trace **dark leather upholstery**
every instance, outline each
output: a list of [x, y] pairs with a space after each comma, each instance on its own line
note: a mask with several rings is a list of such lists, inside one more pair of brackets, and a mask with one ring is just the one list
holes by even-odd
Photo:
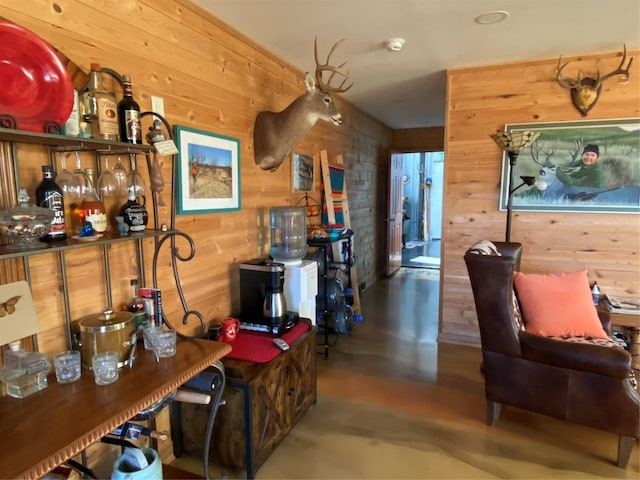
[[487, 422], [490, 426], [496, 423], [502, 403], [619, 434], [618, 466], [625, 468], [636, 440], [640, 437], [640, 396], [630, 380], [631, 368], [631, 355], [623, 349], [587, 343], [576, 343], [529, 334], [516, 328], [512, 299], [514, 271], [519, 270], [522, 248], [518, 243], [493, 242], [502, 256], [473, 254], [471, 249], [465, 253], [465, 259], [474, 296], [481, 338], [487, 407]]

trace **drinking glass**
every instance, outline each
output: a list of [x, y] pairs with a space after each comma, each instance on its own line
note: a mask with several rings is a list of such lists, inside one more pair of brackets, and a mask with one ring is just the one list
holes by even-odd
[[116, 164], [113, 168], [113, 174], [116, 180], [118, 188], [118, 193], [121, 194], [126, 195], [127, 191], [127, 175], [128, 173], [126, 167], [122, 163], [120, 154], [117, 157], [118, 162]]
[[54, 365], [56, 376], [58, 383], [65, 384], [75, 382], [81, 378], [81, 358], [80, 351], [74, 350], [70, 351], [66, 351], [58, 354], [54, 357]]
[[97, 192], [100, 198], [104, 202], [102, 203], [106, 202], [106, 197], [112, 197], [117, 195], [118, 191], [118, 185], [117, 180], [114, 174], [109, 170], [108, 157], [105, 157], [105, 168], [101, 172], [96, 183]]
[[60, 160], [62, 169], [58, 171], [55, 181], [60, 187], [64, 190], [63, 186], [75, 186], [79, 188], [78, 182], [74, 177], [72, 172], [67, 169], [66, 162], [66, 153], [61, 151]]
[[146, 324], [143, 329], [143, 336], [144, 346], [146, 350], [154, 350], [155, 344], [155, 339], [157, 335], [163, 331], [162, 325], [157, 326], [150, 324]]
[[95, 354], [92, 358], [92, 365], [95, 378], [95, 383], [99, 385], [107, 385], [115, 382], [118, 378], [118, 353], [114, 352], [102, 352]]
[[146, 191], [146, 186], [145, 182], [143, 178], [138, 172], [136, 166], [136, 157], [135, 153], [130, 155], [131, 161], [131, 170], [127, 176], [127, 193], [129, 197], [133, 196], [137, 198], [145, 195]]
[[67, 169], [66, 162], [66, 155], [63, 151], [61, 155], [61, 164], [62, 168], [58, 173], [55, 181], [61, 188], [63, 192], [64, 203], [65, 211], [64, 211], [66, 227], [69, 234], [72, 234], [77, 225], [75, 220], [76, 210], [82, 201], [82, 187], [78, 178], [71, 171]]
[[163, 330], [163, 331], [156, 333], [154, 340], [158, 355], [161, 358], [166, 358], [174, 356], [176, 352], [176, 347], [177, 335], [175, 330]]
[[91, 183], [86, 173], [82, 168], [81, 160], [78, 152], [75, 152], [76, 160], [76, 169], [73, 173], [73, 177], [75, 178], [77, 182], [80, 186], [80, 194], [81, 198], [84, 198], [90, 188]]

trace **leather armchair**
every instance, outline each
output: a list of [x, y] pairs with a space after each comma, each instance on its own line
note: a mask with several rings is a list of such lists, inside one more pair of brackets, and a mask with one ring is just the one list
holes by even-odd
[[640, 396], [634, 385], [630, 354], [611, 340], [602, 339], [591, 343], [584, 337], [563, 338], [545, 337], [527, 333], [518, 321], [519, 310], [513, 288], [513, 273], [520, 269], [522, 246], [518, 243], [493, 242], [498, 251], [493, 253], [482, 252], [474, 245], [464, 255], [474, 296], [481, 338], [487, 407], [487, 425], [495, 425], [498, 419], [502, 403], [614, 433], [619, 436], [617, 465], [622, 468], [626, 467], [636, 439], [640, 438]]

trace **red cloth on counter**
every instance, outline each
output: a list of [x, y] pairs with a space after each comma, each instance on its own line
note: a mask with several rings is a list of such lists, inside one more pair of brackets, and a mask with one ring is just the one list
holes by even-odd
[[[269, 333], [243, 330], [239, 330], [235, 340], [229, 344], [232, 348], [231, 352], [225, 356], [225, 358], [249, 361], [257, 363], [265, 363], [271, 361], [283, 351], [273, 343], [273, 339], [278, 336]], [[280, 337], [290, 345], [303, 334], [311, 328], [306, 322], [299, 322], [289, 331], [284, 334]]]

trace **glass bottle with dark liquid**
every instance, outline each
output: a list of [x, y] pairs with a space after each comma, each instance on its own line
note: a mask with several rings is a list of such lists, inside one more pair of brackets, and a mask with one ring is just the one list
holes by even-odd
[[55, 213], [48, 233], [41, 240], [48, 242], [54, 242], [66, 240], [67, 236], [65, 222], [65, 216], [63, 192], [60, 186], [56, 184], [53, 178], [53, 170], [51, 166], [46, 165], [42, 167], [43, 179], [36, 189], [36, 202], [38, 206], [50, 209]]
[[134, 319], [136, 330], [144, 326], [146, 319], [146, 313], [145, 309], [144, 300], [139, 296], [138, 291], [138, 279], [130, 279], [131, 291], [131, 298], [126, 305], [126, 310], [134, 314]]
[[131, 78], [126, 73], [123, 77], [123, 97], [118, 104], [118, 115], [120, 126], [120, 140], [127, 143], [138, 144], [142, 144], [142, 129], [140, 119], [140, 108], [137, 102], [133, 99], [132, 92]]

